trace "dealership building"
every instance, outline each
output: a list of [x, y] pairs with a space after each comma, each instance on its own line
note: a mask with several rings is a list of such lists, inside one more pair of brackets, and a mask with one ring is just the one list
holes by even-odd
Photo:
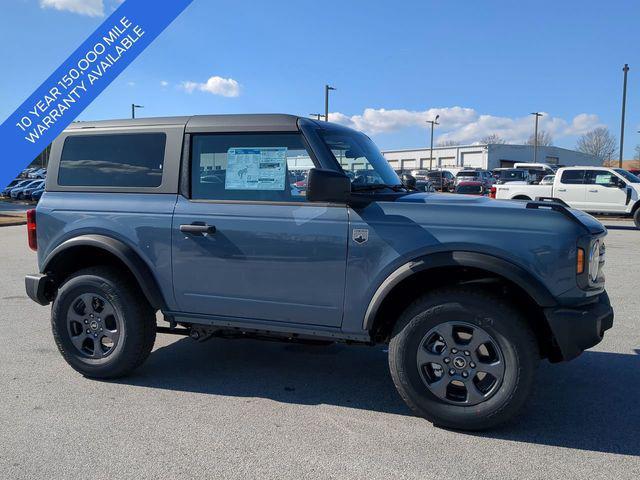
[[[531, 163], [534, 159], [534, 147], [530, 145], [488, 144], [433, 147], [433, 161], [430, 162], [430, 148], [394, 150], [383, 151], [384, 156], [393, 168], [397, 170], [429, 169], [431, 164], [433, 169], [444, 168], [450, 169], [477, 168], [490, 170], [500, 167], [511, 167], [517, 162]], [[537, 162], [568, 166], [597, 166], [601, 164], [595, 156], [572, 150], [553, 146], [538, 146]]]

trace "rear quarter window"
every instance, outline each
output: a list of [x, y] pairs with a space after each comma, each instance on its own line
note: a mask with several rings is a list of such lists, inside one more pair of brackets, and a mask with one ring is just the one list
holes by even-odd
[[166, 143], [166, 135], [162, 133], [138, 133], [131, 134], [76, 135], [67, 137], [63, 145], [58, 174], [58, 184], [62, 186], [111, 187], [156, 187], [161, 186]]
[[561, 179], [561, 183], [566, 184], [584, 184], [585, 170], [565, 170], [562, 174]]

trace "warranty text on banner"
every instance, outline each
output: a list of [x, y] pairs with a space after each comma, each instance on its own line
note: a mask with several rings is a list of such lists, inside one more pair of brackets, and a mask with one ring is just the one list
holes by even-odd
[[0, 126], [0, 140], [4, 153], [0, 161], [0, 186], [6, 185], [12, 179], [42, 151], [148, 46], [193, 0], [173, 0], [169, 2], [158, 2], [154, 0], [127, 0]]

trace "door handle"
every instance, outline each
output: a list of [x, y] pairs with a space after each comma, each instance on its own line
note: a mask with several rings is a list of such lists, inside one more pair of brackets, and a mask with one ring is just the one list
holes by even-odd
[[596, 189], [594, 190], [587, 190], [591, 193], [596, 193], [599, 191]]
[[561, 192], [565, 192], [568, 190], [564, 189], [557, 189], [557, 191]]
[[216, 231], [216, 227], [212, 225], [204, 224], [192, 223], [194, 224], [181, 224], [179, 228], [181, 232], [188, 234], [199, 235], [214, 234]]

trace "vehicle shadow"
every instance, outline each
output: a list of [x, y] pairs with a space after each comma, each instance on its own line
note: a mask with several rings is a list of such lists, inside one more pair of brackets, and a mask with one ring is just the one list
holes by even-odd
[[[213, 340], [200, 344], [185, 338], [154, 351], [145, 364], [133, 375], [119, 382], [137, 386], [236, 397], [260, 397], [282, 402], [311, 405], [327, 404], [401, 415], [412, 415], [396, 392], [388, 372], [386, 349], [382, 347], [348, 346], [337, 344], [325, 347], [246, 340]], [[506, 426], [486, 432], [470, 434], [476, 436], [610, 453], [640, 456], [640, 349], [634, 355], [602, 352], [586, 352], [571, 363], [551, 365], [543, 361], [539, 370], [536, 390], [519, 418]]]

